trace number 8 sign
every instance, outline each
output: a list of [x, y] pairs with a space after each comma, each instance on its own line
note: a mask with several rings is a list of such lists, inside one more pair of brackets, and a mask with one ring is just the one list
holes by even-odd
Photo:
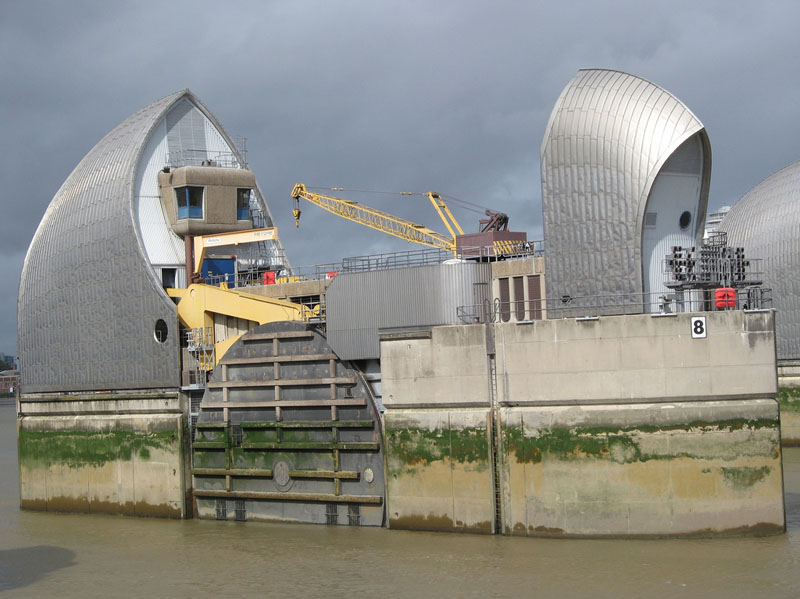
[[696, 316], [691, 318], [691, 334], [693, 339], [705, 338], [707, 337], [706, 318], [705, 316]]

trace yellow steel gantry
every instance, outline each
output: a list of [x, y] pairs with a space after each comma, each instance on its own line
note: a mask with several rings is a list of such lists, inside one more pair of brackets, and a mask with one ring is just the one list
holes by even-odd
[[194, 257], [194, 272], [199, 274], [205, 255], [206, 249], [210, 247], [214, 247], [252, 243], [277, 239], [277, 229], [273, 227], [269, 228], [255, 229], [214, 234], [193, 237]]
[[456, 219], [439, 194], [435, 192], [429, 192], [425, 194], [430, 200], [448, 230], [450, 237], [444, 235], [426, 227], [350, 200], [309, 192], [304, 184], [299, 183], [294, 186], [291, 194], [296, 203], [293, 212], [297, 227], [300, 219], [299, 199], [302, 198], [338, 216], [399, 238], [403, 240], [449, 251], [456, 252], [456, 236], [463, 234], [463, 230]]
[[[260, 324], [279, 321], [306, 321], [313, 313], [306, 306], [231, 289], [227, 289], [203, 284], [192, 284], [185, 289], [169, 288], [165, 290], [171, 298], [178, 299], [177, 309], [180, 320], [189, 329], [208, 331], [215, 331], [215, 315], [231, 316]], [[219, 361], [228, 349], [241, 335], [233, 336], [217, 342], [212, 336], [209, 341], [215, 346], [215, 364]]]

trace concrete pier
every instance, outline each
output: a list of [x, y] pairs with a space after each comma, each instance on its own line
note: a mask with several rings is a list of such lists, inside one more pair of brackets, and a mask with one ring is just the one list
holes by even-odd
[[[669, 315], [668, 317], [644, 315], [432, 328], [428, 333], [384, 336], [381, 341], [386, 441], [388, 523], [395, 528], [486, 532], [538, 536], [675, 536], [779, 533], [785, 529], [774, 335], [774, 312], [736, 312]], [[697, 317], [702, 317], [704, 336], [697, 335]]]
[[22, 508], [47, 511], [96, 512], [178, 518], [191, 516], [188, 426], [180, 395], [176, 392], [131, 391], [72, 395], [54, 394], [24, 395], [20, 401], [18, 424], [18, 449], [20, 473], [20, 502]]

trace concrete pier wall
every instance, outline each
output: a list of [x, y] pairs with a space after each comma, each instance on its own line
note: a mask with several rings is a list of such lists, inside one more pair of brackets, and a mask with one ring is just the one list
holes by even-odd
[[188, 459], [189, 455], [187, 422], [178, 392], [128, 392], [68, 396], [53, 394], [24, 395], [20, 400], [20, 415], [18, 421], [18, 449], [20, 473], [20, 503], [22, 508], [48, 511], [97, 512], [178, 518], [190, 516]]
[[494, 504], [489, 447], [490, 409], [463, 408], [452, 410], [392, 410], [387, 413], [385, 421], [387, 476], [387, 521], [390, 528], [486, 533], [493, 533]]
[[[382, 344], [382, 382], [389, 381], [389, 388], [383, 387], [385, 446], [387, 486], [387, 521], [390, 528], [493, 533], [494, 505], [490, 459], [491, 404], [488, 393], [490, 378], [486, 365], [487, 345], [486, 329], [481, 325], [470, 326], [435, 327], [425, 332], [384, 336]], [[464, 368], [467, 363], [476, 368]]]
[[[773, 312], [738, 312], [662, 317], [643, 315], [434, 328], [415, 339], [386, 335], [381, 341], [385, 418], [389, 527], [434, 530], [490, 531], [533, 536], [680, 536], [778, 533], [785, 529], [775, 353]], [[692, 336], [696, 316], [705, 316], [704, 337]]]
[[769, 534], [783, 531], [782, 477], [777, 405], [772, 399], [736, 401], [686, 402], [616, 406], [562, 406], [531, 408], [509, 408], [502, 411], [504, 438], [504, 469], [504, 534], [539, 536], [574, 536], [748, 534]]

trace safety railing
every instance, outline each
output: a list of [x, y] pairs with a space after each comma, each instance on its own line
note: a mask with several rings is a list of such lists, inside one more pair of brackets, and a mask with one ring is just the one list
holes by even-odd
[[454, 258], [452, 252], [435, 248], [349, 257], [339, 262], [296, 267], [289, 269], [261, 266], [254, 268], [241, 269], [234, 273], [217, 274], [204, 277], [205, 283], [218, 286], [224, 283], [231, 288], [258, 285], [314, 280], [330, 280], [340, 273], [351, 273], [386, 270], [436, 265], [453, 261], [480, 261], [502, 259], [516, 259], [543, 255], [543, 241], [518, 242], [503, 255], [494, 246], [463, 247], [459, 249], [459, 257]]
[[247, 155], [246, 138], [241, 138], [236, 141], [238, 156], [235, 152], [229, 151], [209, 151], [205, 149], [194, 149], [190, 148], [167, 153], [165, 157], [165, 164], [171, 167], [194, 166], [205, 166], [229, 168], [247, 168], [246, 153]]
[[772, 289], [761, 287], [747, 287], [726, 295], [721, 299], [715, 295], [715, 290], [689, 290], [670, 293], [627, 294], [596, 296], [566, 296], [555, 298], [502, 301], [498, 298], [484, 303], [457, 307], [456, 315], [461, 323], [511, 322], [523, 322], [559, 318], [578, 318], [602, 316], [638, 314], [670, 314], [727, 310], [744, 310], [767, 309], [772, 307]]

